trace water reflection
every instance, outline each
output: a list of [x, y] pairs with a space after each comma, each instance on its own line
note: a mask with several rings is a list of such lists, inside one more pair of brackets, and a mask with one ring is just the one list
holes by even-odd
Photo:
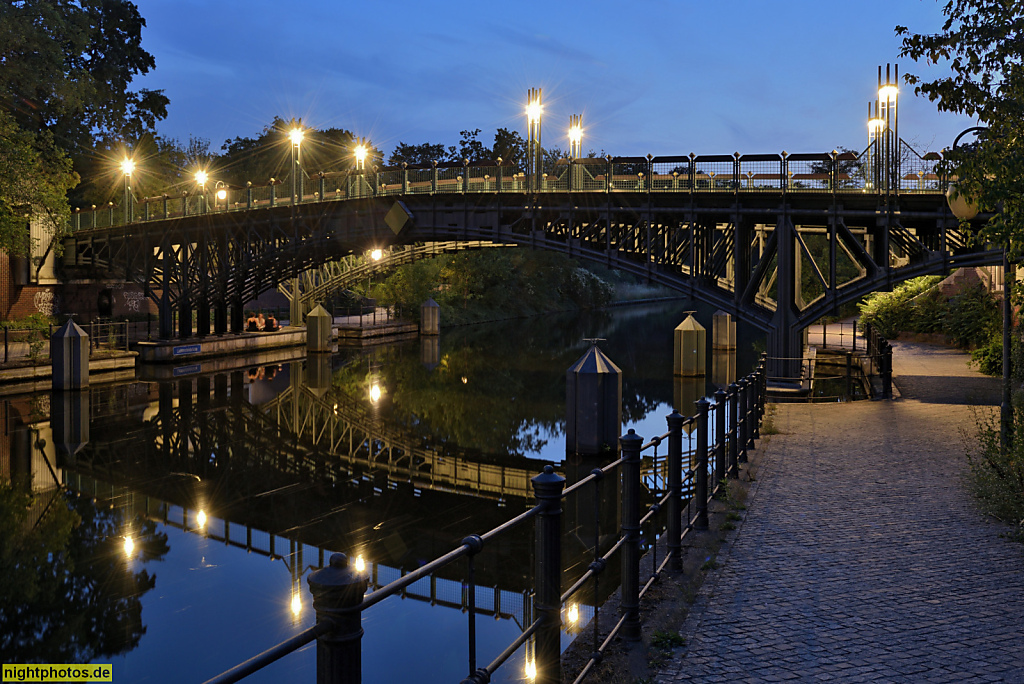
[[[191, 617], [198, 649], [209, 651], [203, 625], [228, 621], [220, 632], [238, 635], [195, 664], [175, 663], [176, 677], [206, 679], [309, 625], [313, 617], [302, 577], [336, 550], [351, 555], [377, 588], [447, 551], [462, 538], [494, 527], [532, 503], [530, 479], [546, 463], [554, 463], [572, 482], [607, 463], [609, 455], [565, 458], [565, 371], [589, 346], [585, 338], [602, 337], [601, 347], [623, 370], [623, 422], [647, 437], [665, 432], [664, 416], [674, 407], [686, 415], [710, 387], [705, 379], [679, 386], [671, 375], [671, 334], [678, 312], [663, 308], [484, 326], [452, 330], [438, 338], [363, 351], [253, 364], [164, 381], [88, 390], [75, 402], [53, 399], [51, 417], [45, 407], [9, 404], [29, 418], [11, 430], [10, 491], [29, 491], [49, 466], [36, 462], [42, 453], [53, 459], [53, 483], [69, 512], [97, 522], [103, 538], [86, 545], [110, 563], [116, 558], [126, 594], [99, 595], [127, 626], [102, 649], [83, 650], [78, 662], [135, 649], [144, 633], [142, 598], [156, 583], [139, 565], [168, 553], [168, 534], [197, 560], [168, 563], [181, 576], [165, 573], [160, 595], [177, 597], [178, 605], [147, 604], [147, 622], [168, 641], [127, 657], [124, 668], [186, 644], [186, 636], [167, 634], [183, 610]], [[532, 620], [533, 531], [525, 526], [476, 558], [477, 611], [497, 619], [481, 639], [479, 659], [487, 662]], [[596, 488], [585, 488], [566, 502], [564, 557], [571, 582], [618, 533], [618, 486], [613, 476]], [[447, 607], [456, 615], [467, 609], [466, 566], [460, 563], [408, 587], [399, 605]], [[364, 663], [398, 668], [380, 655], [395, 647], [387, 642], [417, 610], [385, 603], [368, 617]], [[249, 607], [219, 604], [229, 586], [252, 602], [259, 585], [276, 598], [276, 618], [250, 618], [245, 638], [238, 626]], [[565, 612], [567, 636], [580, 632], [613, 586], [614, 575], [596, 592], [589, 586]], [[446, 681], [463, 677], [465, 644], [453, 644], [437, 677]], [[64, 549], [72, 544], [71, 526], [54, 505], [40, 529], [68, 529]], [[415, 639], [452, 632], [434, 611]], [[412, 681], [423, 674], [415, 668], [386, 676]], [[530, 659], [522, 653], [513, 668], [520, 679]], [[60, 623], [41, 605], [41, 620]], [[730, 360], [725, 378], [736, 376]]]

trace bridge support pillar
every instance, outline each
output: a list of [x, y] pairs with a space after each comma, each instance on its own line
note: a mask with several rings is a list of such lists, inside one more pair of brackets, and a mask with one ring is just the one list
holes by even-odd
[[214, 319], [214, 333], [217, 335], [224, 335], [227, 331], [227, 321], [228, 313], [227, 304], [222, 300], [215, 302], [213, 309]]
[[192, 337], [193, 330], [192, 321], [193, 308], [191, 302], [184, 298], [179, 307], [178, 332], [180, 339], [186, 339]]
[[299, 294], [299, 277], [291, 278], [291, 291], [292, 295], [290, 301], [290, 310], [289, 312], [290, 318], [289, 322], [290, 326], [298, 326], [303, 324], [303, 318], [302, 303]]
[[211, 311], [210, 306], [205, 297], [198, 302], [197, 313], [197, 327], [196, 334], [200, 337], [204, 337], [210, 335], [210, 315]]
[[244, 332], [244, 316], [243, 303], [240, 297], [235, 297], [231, 308], [230, 325], [232, 333], [237, 334]]

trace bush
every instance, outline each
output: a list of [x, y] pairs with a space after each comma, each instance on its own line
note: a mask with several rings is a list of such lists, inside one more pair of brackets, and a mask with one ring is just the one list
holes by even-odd
[[1014, 526], [1014, 536], [1019, 540], [1024, 540], [1024, 406], [1014, 406], [1012, 428], [1018, 439], [1012, 439], [1008, 449], [1002, 449], [999, 428], [995, 419], [979, 420], [976, 445], [968, 451], [967, 485], [978, 501], [984, 512]]
[[[871, 324], [879, 334], [888, 339], [892, 339], [900, 332], [919, 332], [915, 328], [920, 323], [912, 301], [934, 287], [942, 278], [938, 276], [925, 276], [910, 280], [898, 286], [891, 292], [880, 292], [869, 295], [859, 306], [862, 322]], [[928, 308], [932, 308], [933, 304], [929, 301]]]

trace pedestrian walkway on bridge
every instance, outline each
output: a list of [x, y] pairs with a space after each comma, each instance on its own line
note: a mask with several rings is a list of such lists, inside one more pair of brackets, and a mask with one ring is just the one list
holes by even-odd
[[876, 681], [881, 682], [1024, 682], [1024, 546], [1000, 537], [1007, 528], [980, 515], [960, 478], [965, 465], [963, 432], [974, 429], [975, 415], [990, 416], [998, 412], [1000, 381], [969, 370], [964, 353], [936, 346], [900, 342], [894, 348], [894, 380], [901, 396], [895, 401], [777, 405], [774, 422], [779, 431], [760, 442], [745, 519], [704, 584], [681, 632], [688, 644], [659, 675], [658, 682]]

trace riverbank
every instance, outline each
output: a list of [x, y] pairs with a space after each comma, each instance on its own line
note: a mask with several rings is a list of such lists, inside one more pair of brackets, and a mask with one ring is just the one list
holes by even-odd
[[935, 345], [900, 342], [894, 349], [894, 379], [902, 398], [896, 401], [778, 405], [771, 429], [752, 454], [746, 507], [735, 531], [728, 532], [691, 605], [679, 592], [651, 610], [655, 620], [686, 612], [686, 620], [673, 620], [678, 647], [672, 652], [657, 649], [654, 634], [609, 660], [615, 677], [600, 681], [781, 681], [785, 679], [833, 679], [841, 681], [968, 681], [1011, 680], [1024, 670], [1024, 636], [1016, 626], [1024, 622], [1024, 549], [1002, 538], [1005, 527], [982, 516], [960, 480], [964, 465], [964, 436], [974, 430], [977, 415], [995, 412], [1000, 396], [999, 380], [970, 370], [966, 353]]

